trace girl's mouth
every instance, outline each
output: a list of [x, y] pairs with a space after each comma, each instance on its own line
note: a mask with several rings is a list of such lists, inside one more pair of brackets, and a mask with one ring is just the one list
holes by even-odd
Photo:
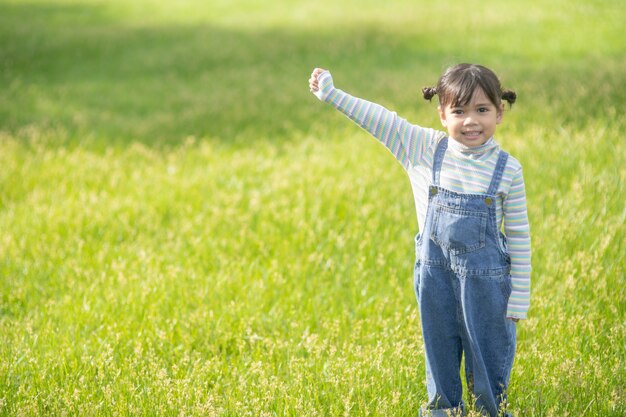
[[465, 131], [467, 132], [462, 132], [463, 136], [470, 138], [478, 137], [480, 136], [482, 132], [480, 131]]

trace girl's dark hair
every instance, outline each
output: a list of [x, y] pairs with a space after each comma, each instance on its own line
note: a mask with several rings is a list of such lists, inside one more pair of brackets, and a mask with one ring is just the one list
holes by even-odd
[[456, 65], [447, 69], [440, 78], [436, 87], [426, 87], [422, 89], [424, 99], [431, 100], [434, 95], [438, 95], [439, 99], [440, 105], [444, 107], [450, 105], [453, 107], [462, 106], [469, 103], [476, 89], [480, 88], [494, 105], [499, 108], [502, 100], [508, 101], [510, 107], [516, 100], [516, 92], [509, 90], [503, 91], [499, 80], [495, 73], [491, 70], [483, 66], [474, 64], [467, 64], [466, 63]]

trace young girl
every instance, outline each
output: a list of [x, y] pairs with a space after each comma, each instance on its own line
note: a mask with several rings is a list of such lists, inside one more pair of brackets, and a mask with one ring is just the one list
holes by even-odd
[[[461, 357], [465, 354], [465, 374], [477, 408], [489, 416], [506, 415], [506, 393], [515, 350], [517, 320], [526, 318], [530, 292], [530, 240], [521, 164], [501, 149], [493, 137], [504, 111], [503, 99], [512, 105], [516, 97], [513, 91], [502, 91], [498, 78], [492, 71], [480, 65], [460, 64], [446, 70], [435, 88], [423, 88], [424, 98], [429, 100], [436, 94], [439, 99], [438, 113], [447, 133], [411, 124], [381, 106], [352, 96], [334, 87], [330, 72], [316, 68], [309, 79], [310, 89], [319, 99], [332, 105], [374, 136], [388, 148], [407, 171], [413, 190], [420, 233], [416, 236], [415, 286], [425, 347], [428, 400], [420, 415], [444, 416], [464, 413], [460, 372]], [[504, 234], [500, 231], [504, 219]]]

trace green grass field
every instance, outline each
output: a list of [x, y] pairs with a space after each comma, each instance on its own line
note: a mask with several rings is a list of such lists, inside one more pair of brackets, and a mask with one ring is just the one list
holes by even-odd
[[308, 92], [308, 76], [315, 65], [332, 69], [337, 87], [391, 108], [422, 126], [439, 126], [434, 103], [423, 102], [418, 93], [452, 63], [468, 61], [490, 65], [520, 97], [497, 131], [498, 141], [524, 165], [533, 242], [533, 296], [529, 319], [518, 324], [518, 350], [509, 393], [510, 409], [516, 416], [626, 416], [625, 166], [626, 11], [620, 1], [388, 1], [244, 1], [0, 0], [0, 416], [414, 416], [426, 397], [423, 352], [416, 303], [412, 288], [413, 236], [418, 231], [409, 183], [399, 163], [377, 142]]

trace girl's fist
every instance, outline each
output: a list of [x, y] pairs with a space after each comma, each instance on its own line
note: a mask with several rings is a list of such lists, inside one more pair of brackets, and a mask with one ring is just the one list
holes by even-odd
[[319, 89], [319, 87], [318, 76], [326, 70], [324, 69], [319, 68], [315, 68], [313, 71], [309, 80], [309, 85], [310, 91], [316, 93]]

